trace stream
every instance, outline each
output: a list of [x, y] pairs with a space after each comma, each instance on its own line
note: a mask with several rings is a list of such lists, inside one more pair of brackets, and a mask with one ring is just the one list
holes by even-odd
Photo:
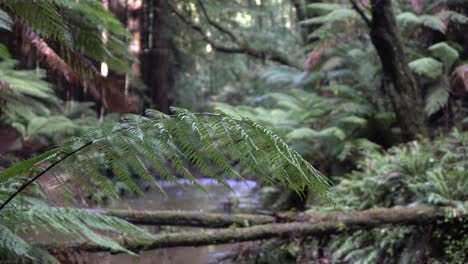
[[[119, 202], [113, 202], [105, 208], [121, 209], [144, 210], [192, 210], [208, 212], [229, 213], [248, 213], [260, 208], [260, 204], [257, 190], [261, 187], [255, 181], [227, 180], [225, 181], [234, 191], [229, 190], [226, 186], [218, 183], [212, 179], [203, 178], [198, 181], [209, 192], [207, 193], [197, 189], [187, 181], [181, 181], [181, 186], [170, 182], [160, 182], [167, 195], [156, 189], [150, 189], [143, 197], [133, 198], [124, 198]], [[176, 264], [220, 263], [220, 259], [236, 251], [241, 247], [248, 246], [251, 242], [243, 243], [197, 247], [183, 247], [146, 251], [137, 256], [132, 256], [124, 254], [113, 255], [93, 254], [95, 259], [99, 259], [99, 263], [115, 263], [119, 264], [128, 263], [138, 263], [145, 264], [149, 263]], [[158, 232], [158, 227], [148, 227], [151, 232]], [[184, 229], [196, 230], [196, 228], [184, 227]]]

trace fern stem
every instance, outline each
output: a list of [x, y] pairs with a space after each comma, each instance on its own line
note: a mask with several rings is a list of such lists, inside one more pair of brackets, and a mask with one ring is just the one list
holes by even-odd
[[0, 207], [0, 211], [18, 195], [25, 189], [43, 175], [52, 169], [57, 165], [69, 157], [77, 153], [82, 150], [91, 145], [96, 141], [93, 140], [88, 142], [80, 147], [72, 151], [67, 154], [62, 158], [54, 162], [50, 165], [44, 170], [28, 181], [23, 184], [17, 191], [10, 196], [2, 203]]

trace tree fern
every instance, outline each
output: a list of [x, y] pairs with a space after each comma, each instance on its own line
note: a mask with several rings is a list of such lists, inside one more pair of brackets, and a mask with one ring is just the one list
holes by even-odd
[[[58, 232], [64, 235], [68, 239], [80, 242], [91, 242], [109, 248], [110, 251], [132, 253], [115, 241], [116, 235], [121, 235], [131, 239], [146, 239], [152, 237], [149, 233], [121, 219], [83, 211], [79, 209], [71, 208], [53, 208], [35, 199], [23, 196], [19, 196], [16, 204], [22, 204], [19, 208], [8, 208], [0, 214], [0, 232], [2, 235], [2, 241], [0, 241], [0, 259], [5, 260], [16, 260], [28, 259], [36, 263], [58, 263], [55, 259], [37, 247], [31, 245], [30, 238], [36, 234], [41, 236], [48, 235], [52, 235]], [[17, 235], [17, 233], [22, 234], [29, 234], [29, 238], [24, 239]], [[0, 195], [3, 199], [4, 194]], [[99, 233], [95, 231], [104, 231]]]
[[54, 1], [46, 0], [31, 1], [23, 0], [16, 1], [0, 0], [0, 3], [6, 6], [10, 12], [17, 16], [23, 21], [27, 21], [30, 26], [35, 29], [35, 31], [45, 38], [51, 38], [59, 41], [65, 44], [71, 45], [71, 38], [69, 30], [63, 18], [56, 7]]
[[11, 230], [4, 226], [0, 224], [0, 235], [2, 239], [0, 241], [0, 260], [15, 260], [19, 261], [27, 259], [36, 263], [54, 264], [58, 264], [59, 262], [46, 252], [38, 248], [32, 246], [20, 237], [14, 234]]
[[[0, 2], [6, 7], [4, 11], [0, 9], [0, 28], [11, 28], [6, 11], [18, 17], [22, 22], [26, 22], [31, 28], [43, 38], [47, 40], [51, 39], [58, 41], [66, 53], [64, 57], [73, 68], [84, 75], [89, 74], [82, 64], [76, 62], [82, 60], [75, 54], [80, 53], [92, 59], [99, 61], [106, 61], [111, 69], [120, 72], [124, 72], [129, 70], [127, 62], [134, 59], [132, 54], [128, 50], [127, 46], [123, 39], [130, 36], [127, 31], [113, 14], [109, 10], [105, 10], [100, 1], [94, 0], [77, 2], [73, 1], [59, 0], [15, 1], [0, 0]], [[102, 33], [105, 29], [107, 36], [106, 44], [102, 40]]]
[[[196, 170], [223, 183], [227, 177], [242, 177], [231, 162], [237, 162], [260, 180], [273, 184], [282, 184], [300, 193], [307, 187], [321, 195], [327, 195], [329, 188], [329, 181], [283, 141], [269, 130], [247, 119], [234, 119], [222, 113], [192, 113], [184, 109], [174, 108], [174, 115], [168, 115], [149, 109], [146, 116], [126, 115], [120, 123], [109, 123], [82, 136], [71, 140], [40, 155], [19, 163], [0, 172], [0, 186], [5, 186], [12, 181], [22, 182], [20, 188], [0, 189], [1, 211], [0, 218], [1, 230], [11, 238], [0, 244], [0, 252], [2, 258], [26, 258], [36, 262], [53, 262], [53, 257], [48, 261], [42, 260], [50, 257], [28, 244], [13, 233], [29, 233], [35, 230], [45, 230], [49, 232], [60, 232], [71, 238], [102, 245], [113, 251], [129, 252], [114, 240], [112, 236], [97, 234], [96, 230], [122, 234], [128, 237], [146, 238], [147, 233], [124, 221], [110, 217], [97, 215], [77, 209], [59, 209], [48, 206], [32, 198], [22, 195], [21, 191], [30, 186], [35, 186], [35, 181], [43, 175], [52, 174], [57, 170], [73, 176], [78, 184], [90, 183], [84, 179], [92, 179], [96, 187], [116, 197], [115, 189], [106, 176], [106, 170], [109, 170], [132, 191], [142, 193], [133, 176], [137, 174], [144, 180], [152, 183], [163, 191], [151, 173], [154, 168], [163, 176], [176, 182], [181, 181], [179, 177], [186, 178], [196, 186], [203, 190], [192, 171]], [[59, 175], [54, 175], [58, 179], [51, 184], [67, 193], [67, 189]], [[42, 253], [40, 260], [29, 252]]]
[[[246, 119], [233, 119], [222, 113], [210, 114], [194, 114], [182, 109], [174, 109], [176, 114], [169, 116], [150, 109], [145, 117], [132, 115], [125, 116], [121, 123], [109, 124], [82, 137], [74, 139], [50, 151], [38, 159], [26, 161], [0, 172], [0, 184], [28, 172], [32, 172], [41, 164], [50, 164], [46, 171], [57, 167], [65, 171], [84, 171], [73, 169], [81, 164], [83, 155], [88, 156], [94, 153], [102, 153], [107, 167], [134, 192], [141, 192], [131, 173], [139, 174], [144, 180], [154, 182], [147, 166], [152, 163], [154, 168], [159, 168], [165, 175], [175, 172], [202, 189], [192, 173], [192, 166], [202, 173], [224, 182], [222, 176], [239, 177], [230, 163], [235, 160], [250, 170], [253, 175], [272, 184], [282, 183], [300, 193], [307, 185], [321, 195], [327, 194], [328, 180], [314, 169], [278, 137], [269, 130]], [[91, 162], [86, 169], [96, 172], [86, 175], [102, 186], [108, 186], [103, 177], [99, 177], [103, 172], [103, 168]], [[280, 162], [272, 166], [271, 161]], [[143, 162], [150, 159], [151, 163]]]

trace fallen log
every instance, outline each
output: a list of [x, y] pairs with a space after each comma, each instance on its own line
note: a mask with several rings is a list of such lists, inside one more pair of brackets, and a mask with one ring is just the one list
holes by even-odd
[[[445, 207], [437, 207], [420, 206], [416, 207], [394, 208], [386, 209], [382, 208], [351, 212], [340, 212], [320, 213], [320, 217], [314, 216], [316, 218], [305, 218], [306, 222], [275, 223], [243, 228], [231, 228], [216, 230], [182, 232], [161, 234], [155, 235], [151, 240], [133, 240], [122, 238], [117, 241], [122, 245], [135, 252], [162, 248], [188, 246], [201, 246], [217, 244], [221, 244], [277, 238], [300, 237], [304, 237], [325, 234], [333, 234], [361, 229], [369, 229], [385, 225], [401, 225], [432, 224], [447, 218], [453, 218], [458, 221], [465, 220], [468, 218], [468, 213]], [[45, 249], [62, 248], [94, 252], [101, 251], [109, 251], [104, 247], [88, 243], [75, 242], [65, 245], [43, 244], [37, 245]]]
[[315, 223], [333, 221], [339, 221], [347, 224], [358, 225], [365, 225], [396, 224], [406, 224], [429, 223], [433, 222], [438, 219], [442, 219], [445, 217], [459, 217], [464, 218], [468, 217], [468, 213], [452, 207], [434, 207], [423, 205], [419, 206], [386, 208], [376, 208], [360, 211], [341, 211], [319, 212], [309, 212], [297, 214], [286, 213], [279, 216], [284, 221], [289, 221]]
[[235, 214], [209, 213], [194, 211], [172, 211], [168, 210], [158, 211], [140, 211], [113, 209], [83, 209], [84, 211], [94, 213], [107, 215], [117, 217], [138, 225], [161, 225], [184, 226], [204, 227], [215, 228], [221, 228], [228, 227], [233, 225], [243, 227], [266, 224], [275, 222], [275, 218], [267, 215], [249, 214]]

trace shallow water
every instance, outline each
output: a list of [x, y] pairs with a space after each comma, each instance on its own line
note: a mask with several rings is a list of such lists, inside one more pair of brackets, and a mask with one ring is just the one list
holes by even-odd
[[[211, 179], [199, 179], [200, 184], [206, 189], [208, 193], [199, 190], [192, 185], [187, 181], [182, 181], [180, 186], [170, 182], [160, 182], [167, 195], [155, 189], [151, 189], [145, 196], [137, 198], [126, 198], [119, 202], [114, 202], [106, 208], [113, 208], [139, 210], [194, 210], [208, 212], [252, 212], [259, 208], [259, 203], [255, 192], [259, 187], [257, 183], [253, 181], [226, 180], [231, 190]], [[231, 253], [240, 247], [249, 245], [249, 243], [238, 243], [240, 244], [216, 245], [197, 247], [185, 247], [155, 250], [143, 252], [140, 256], [136, 257], [122, 254], [103, 257], [101, 262], [114, 263], [139, 263], [143, 264], [150, 263], [171, 263], [179, 264], [218, 263], [219, 258]], [[150, 231], [158, 228], [150, 227]], [[192, 231], [197, 229], [191, 228]]]
[[109, 208], [129, 209], [138, 210], [193, 210], [209, 212], [221, 212], [240, 211], [244, 212], [258, 208], [258, 200], [254, 192], [260, 186], [254, 181], [226, 180], [226, 182], [232, 190], [223, 185], [218, 183], [212, 179], [202, 178], [197, 181], [205, 188], [207, 192], [197, 189], [187, 181], [181, 180], [180, 185], [166, 181], [158, 182], [166, 193], [166, 195], [157, 189], [152, 189], [142, 197], [134, 198], [125, 198], [120, 202], [117, 201], [106, 207]]

